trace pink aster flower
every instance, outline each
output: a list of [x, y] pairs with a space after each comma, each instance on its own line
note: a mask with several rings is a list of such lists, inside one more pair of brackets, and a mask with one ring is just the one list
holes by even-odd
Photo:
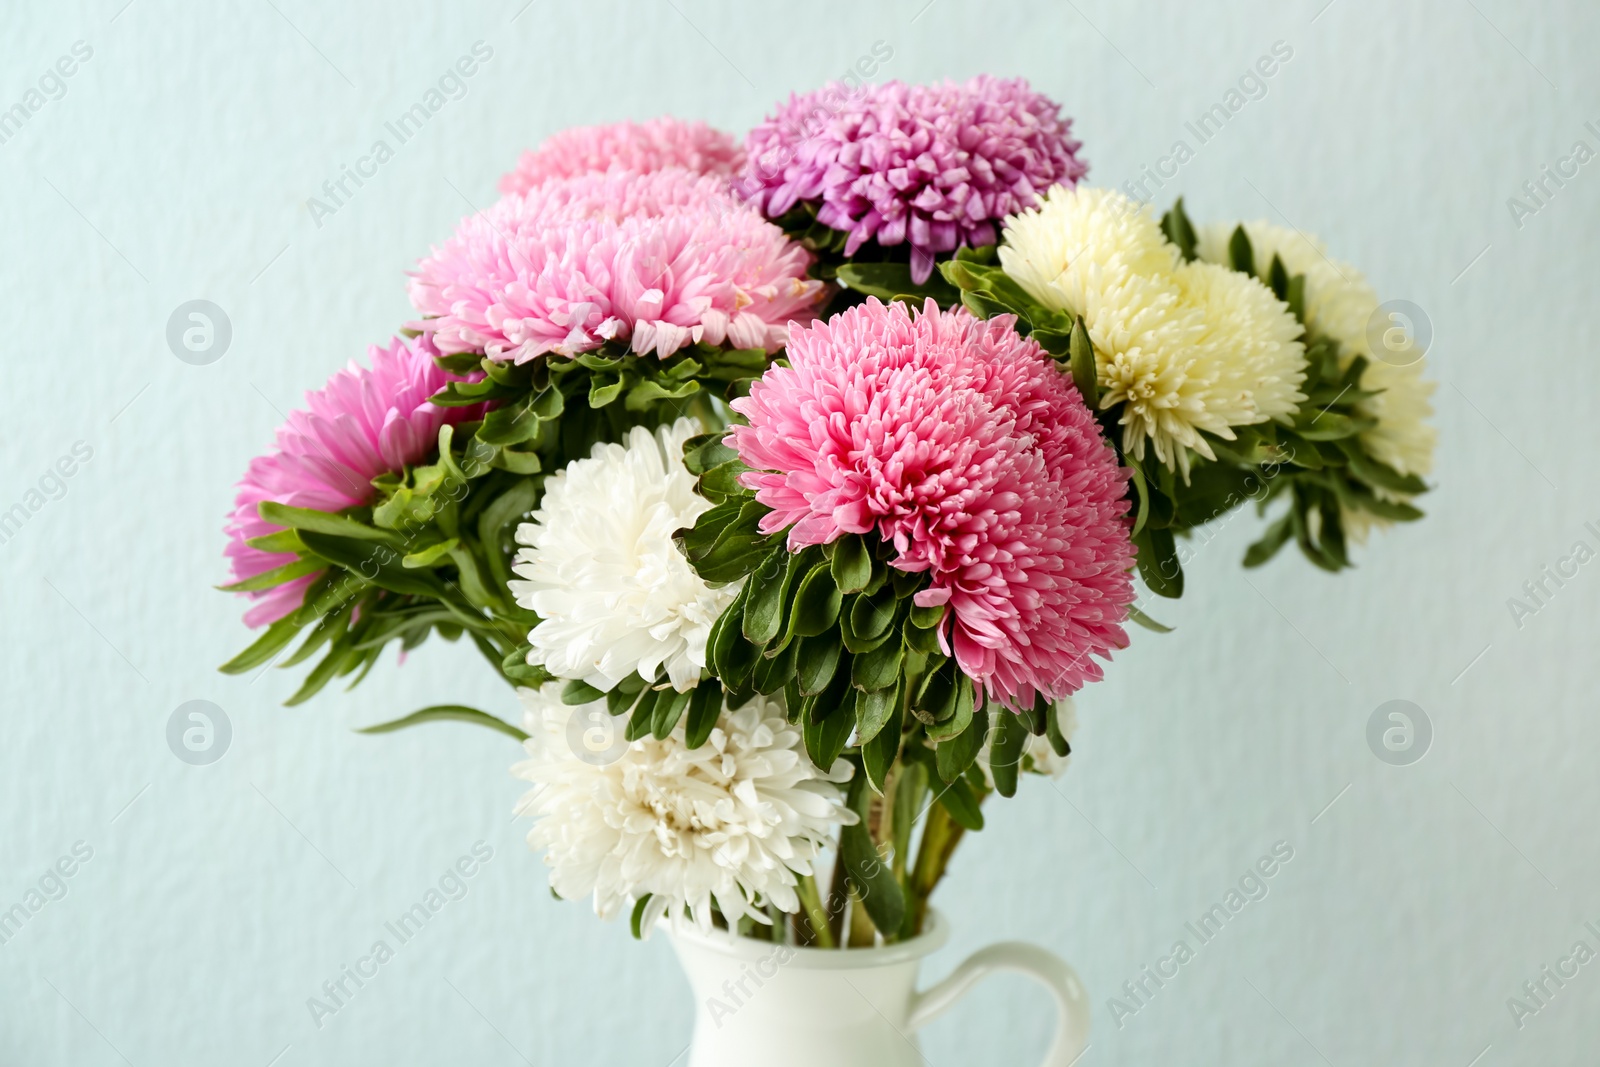
[[1127, 477], [1077, 391], [1034, 342], [1016, 334], [1011, 315], [981, 321], [962, 308], [941, 313], [931, 299], [920, 314], [872, 299], [825, 322], [793, 332], [786, 352], [790, 366], [770, 369], [734, 407], [750, 424], [733, 428], [727, 440], [753, 470], [743, 480], [772, 511], [761, 524], [766, 533], [788, 528], [790, 549], [832, 541], [844, 534], [875, 534], [894, 545], [899, 570], [928, 574], [930, 585], [915, 596], [919, 606], [949, 605], [939, 633], [943, 648], [988, 695], [1013, 708], [1065, 696], [1102, 674], [1094, 659], [1127, 644], [1121, 623], [1133, 598], [1130, 570], [1134, 559], [1124, 494]]
[[412, 302], [425, 318], [409, 325], [430, 335], [442, 353], [482, 352], [495, 359], [522, 362], [549, 353], [570, 357], [598, 347], [607, 340], [631, 341], [631, 351], [668, 356], [685, 345], [701, 342], [775, 350], [783, 345], [788, 321], [810, 322], [823, 284], [805, 277], [810, 255], [749, 206], [735, 199], [716, 178], [671, 168], [645, 175], [616, 171], [552, 180], [525, 195], [507, 197], [486, 212], [465, 218], [454, 236], [420, 262], [409, 285]]
[[[372, 480], [383, 473], [395, 472], [430, 455], [436, 447], [439, 427], [482, 416], [482, 407], [437, 407], [428, 401], [451, 378], [434, 360], [435, 351], [423, 338], [411, 343], [396, 337], [387, 347], [370, 346], [371, 369], [354, 362], [337, 374], [319, 391], [307, 393], [307, 407], [293, 411], [277, 432], [274, 452], [253, 459], [237, 488], [235, 508], [226, 529], [233, 581], [238, 582], [296, 561], [295, 554], [270, 552], [247, 545], [246, 540], [281, 530], [260, 517], [257, 506], [264, 501], [331, 512], [368, 503], [372, 495]], [[279, 620], [299, 607], [305, 591], [319, 576], [313, 573], [265, 590], [246, 593], [255, 602], [244, 617], [248, 626], [259, 626]]]
[[743, 164], [743, 152], [732, 136], [698, 121], [688, 122], [666, 116], [641, 123], [631, 121], [565, 130], [550, 137], [537, 149], [524, 152], [514, 170], [502, 177], [498, 186], [503, 194], [522, 194], [554, 178], [565, 178], [613, 168], [642, 173], [678, 166], [699, 174], [733, 176]]
[[995, 222], [1032, 205], [1051, 185], [1075, 183], [1088, 169], [1075, 155], [1081, 144], [1070, 137], [1071, 120], [1060, 117], [1058, 105], [1032, 90], [1024, 79], [1002, 80], [984, 74], [962, 84], [907, 85], [898, 81], [851, 90], [836, 82], [790, 101], [748, 134], [744, 190], [770, 218], [780, 217], [800, 201], [814, 202], [820, 222], [850, 234], [844, 254], [851, 255], [868, 239], [885, 246], [910, 243], [913, 278], [920, 283], [930, 275], [935, 254], [996, 242]]

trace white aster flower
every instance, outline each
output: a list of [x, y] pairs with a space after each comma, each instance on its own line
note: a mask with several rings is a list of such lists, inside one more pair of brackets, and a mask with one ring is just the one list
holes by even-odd
[[694, 491], [695, 479], [683, 465], [682, 444], [702, 428], [687, 417], [653, 434], [641, 427], [632, 428], [625, 444], [596, 444], [590, 458], [574, 461], [547, 481], [540, 508], [517, 531], [518, 552], [512, 570], [524, 580], [508, 583], [518, 604], [537, 613], [542, 620], [530, 633], [530, 664], [541, 664], [558, 677], [582, 680], [605, 692], [636, 671], [650, 681], [664, 665], [673, 687], [686, 692], [700, 681], [710, 627], [738, 593], [738, 584], [714, 588], [702, 580], [672, 541], [674, 530], [692, 525], [712, 505]]
[[[1261, 221], [1243, 223], [1252, 245], [1258, 269], [1265, 272], [1276, 254], [1290, 275], [1304, 274], [1305, 315], [1309, 328], [1339, 343], [1344, 367], [1359, 354], [1369, 361], [1360, 383], [1363, 390], [1381, 390], [1378, 395], [1361, 401], [1357, 410], [1377, 420], [1377, 426], [1362, 435], [1362, 442], [1374, 457], [1403, 474], [1430, 474], [1437, 430], [1428, 422], [1433, 412], [1429, 399], [1435, 384], [1423, 378], [1423, 359], [1419, 352], [1414, 359], [1390, 348], [1380, 359], [1372, 352], [1368, 328], [1380, 299], [1363, 274], [1351, 264], [1328, 257], [1324, 244], [1295, 230]], [[1225, 264], [1230, 262], [1228, 246], [1236, 224], [1212, 224], [1198, 227], [1197, 253], [1202, 260]], [[1359, 538], [1373, 521], [1370, 515], [1346, 513], [1347, 529]], [[1393, 500], [1405, 498], [1379, 489], [1379, 494]]]
[[[1030, 734], [1024, 744], [1021, 760], [1021, 771], [1058, 779], [1071, 763], [1071, 751], [1063, 756], [1057, 756], [1047, 737]], [[1064, 737], [1070, 742], [1077, 727], [1075, 705], [1071, 696], [1057, 701], [1058, 725]], [[993, 734], [991, 730], [980, 749], [978, 764], [989, 788], [994, 789], [991, 761]], [[1012, 714], [1003, 710], [999, 714]]]
[[592, 894], [597, 915], [609, 919], [650, 894], [642, 922], [647, 930], [664, 914], [676, 923], [688, 914], [700, 929], [711, 930], [713, 905], [732, 927], [745, 915], [764, 922], [767, 903], [789, 913], [798, 912], [797, 876], [813, 873], [812, 863], [840, 826], [857, 822], [836, 784], [850, 780], [852, 766], [841, 758], [827, 774], [813, 766], [805, 752], [799, 727], [788, 724], [779, 705], [758, 696], [735, 711], [724, 710], [707, 743], [691, 751], [686, 746], [684, 721], [663, 741], [651, 736], [610, 749], [599, 759], [583, 744], [583, 731], [609, 718], [604, 701], [575, 707], [563, 705], [559, 681], [536, 690], [521, 688], [528, 759], [513, 767], [513, 775], [533, 783], [515, 810], [536, 820], [526, 837], [532, 850], [544, 852], [555, 893], [569, 900]]
[[1285, 305], [1254, 278], [1184, 263], [1147, 209], [1116, 191], [1081, 187], [1052, 189], [1038, 207], [1008, 218], [999, 257], [1005, 272], [1045, 306], [1082, 317], [1096, 352], [1101, 409], [1122, 403], [1123, 448], [1142, 459], [1147, 440], [1162, 463], [1188, 473], [1190, 450], [1215, 459], [1202, 430], [1231, 441], [1236, 427], [1292, 416], [1301, 400], [1305, 361], [1299, 326]]

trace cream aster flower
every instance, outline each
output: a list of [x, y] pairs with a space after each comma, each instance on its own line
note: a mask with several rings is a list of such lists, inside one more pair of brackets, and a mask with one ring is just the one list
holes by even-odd
[[[1071, 763], [1071, 752], [1063, 756], [1057, 756], [1047, 737], [1030, 735], [1025, 742], [1022, 755], [1021, 771], [1059, 779]], [[1058, 725], [1064, 737], [1070, 742], [1077, 728], [1077, 720], [1074, 701], [1069, 697], [1057, 702]], [[989, 788], [995, 788], [990, 761], [993, 738], [992, 730], [981, 747], [977, 762]]]
[[[1253, 248], [1258, 269], [1267, 270], [1274, 255], [1281, 258], [1288, 273], [1305, 275], [1305, 315], [1309, 328], [1338, 342], [1344, 367], [1359, 354], [1369, 361], [1360, 383], [1363, 390], [1381, 390], [1378, 395], [1362, 401], [1357, 408], [1379, 423], [1361, 437], [1363, 444], [1374, 457], [1403, 474], [1430, 474], [1437, 430], [1428, 422], [1433, 412], [1429, 398], [1436, 386], [1423, 378], [1423, 359], [1391, 347], [1378, 359], [1372, 350], [1367, 327], [1380, 303], [1376, 293], [1362, 273], [1351, 264], [1330, 258], [1321, 242], [1292, 229], [1257, 220], [1243, 224]], [[1228, 245], [1236, 225], [1214, 223], [1198, 227], [1197, 253], [1203, 261], [1229, 263]], [[1346, 513], [1347, 529], [1359, 538], [1374, 520], [1366, 513]], [[1406, 499], [1401, 495], [1376, 490], [1389, 499]]]
[[712, 505], [694, 491], [695, 479], [683, 465], [683, 443], [702, 428], [686, 417], [654, 434], [641, 427], [632, 428], [625, 444], [596, 444], [590, 458], [575, 461], [547, 481], [541, 507], [517, 531], [518, 552], [512, 570], [524, 580], [508, 583], [518, 604], [537, 613], [543, 619], [530, 633], [529, 663], [541, 664], [558, 677], [582, 680], [604, 692], [635, 672], [652, 681], [663, 666], [674, 688], [685, 692], [700, 681], [710, 627], [738, 593], [738, 584], [714, 588], [703, 581], [673, 543], [673, 531], [693, 524]]
[[512, 767], [514, 775], [533, 784], [515, 810], [536, 820], [526, 837], [532, 850], [544, 852], [555, 893], [569, 900], [592, 894], [597, 915], [610, 919], [649, 894], [642, 927], [647, 930], [664, 914], [677, 923], [687, 914], [700, 929], [710, 930], [714, 906], [732, 927], [745, 915], [764, 923], [766, 904], [792, 914], [801, 907], [794, 887], [840, 826], [857, 822], [836, 785], [850, 779], [852, 766], [842, 758], [825, 774], [806, 757], [799, 728], [788, 724], [779, 705], [758, 696], [735, 711], [724, 710], [708, 741], [696, 750], [686, 748], [684, 721], [664, 740], [646, 737], [608, 750], [599, 758], [584, 745], [583, 731], [610, 720], [604, 701], [575, 707], [563, 705], [559, 681], [536, 690], [521, 688], [528, 759]]
[[1148, 441], [1162, 462], [1187, 474], [1190, 449], [1208, 458], [1215, 458], [1201, 431], [1232, 441], [1234, 428], [1292, 415], [1300, 401], [1305, 364], [1299, 326], [1285, 305], [1256, 280], [1228, 271], [1185, 265], [1147, 209], [1116, 191], [1081, 187], [1053, 189], [1038, 207], [1009, 218], [999, 256], [1003, 269], [1035, 299], [1050, 308], [1082, 316], [1096, 352], [1101, 409], [1122, 403], [1123, 449], [1141, 459]]

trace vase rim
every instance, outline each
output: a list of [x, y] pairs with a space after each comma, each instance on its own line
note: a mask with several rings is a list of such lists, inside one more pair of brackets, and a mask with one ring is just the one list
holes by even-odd
[[949, 938], [949, 925], [937, 910], [930, 908], [927, 914], [923, 932], [910, 940], [868, 948], [826, 948], [781, 944], [733, 935], [726, 931], [715, 930], [708, 933], [691, 926], [679, 928], [667, 926], [669, 939], [737, 959], [754, 960], [764, 957], [776, 949], [786, 949], [794, 954], [784, 966], [805, 969], [853, 969], [886, 966], [919, 960], [941, 948]]

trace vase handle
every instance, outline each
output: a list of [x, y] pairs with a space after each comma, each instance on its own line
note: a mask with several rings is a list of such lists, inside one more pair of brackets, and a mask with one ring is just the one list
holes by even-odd
[[961, 962], [950, 975], [929, 989], [914, 994], [907, 1026], [908, 1032], [917, 1030], [948, 1009], [982, 979], [998, 971], [1014, 971], [1030, 976], [1050, 990], [1056, 1002], [1058, 1019], [1053, 1041], [1040, 1067], [1069, 1067], [1077, 1061], [1086, 1047], [1091, 1018], [1087, 994], [1075, 971], [1057, 956], [1036, 945], [1020, 942], [1001, 942], [978, 950]]

